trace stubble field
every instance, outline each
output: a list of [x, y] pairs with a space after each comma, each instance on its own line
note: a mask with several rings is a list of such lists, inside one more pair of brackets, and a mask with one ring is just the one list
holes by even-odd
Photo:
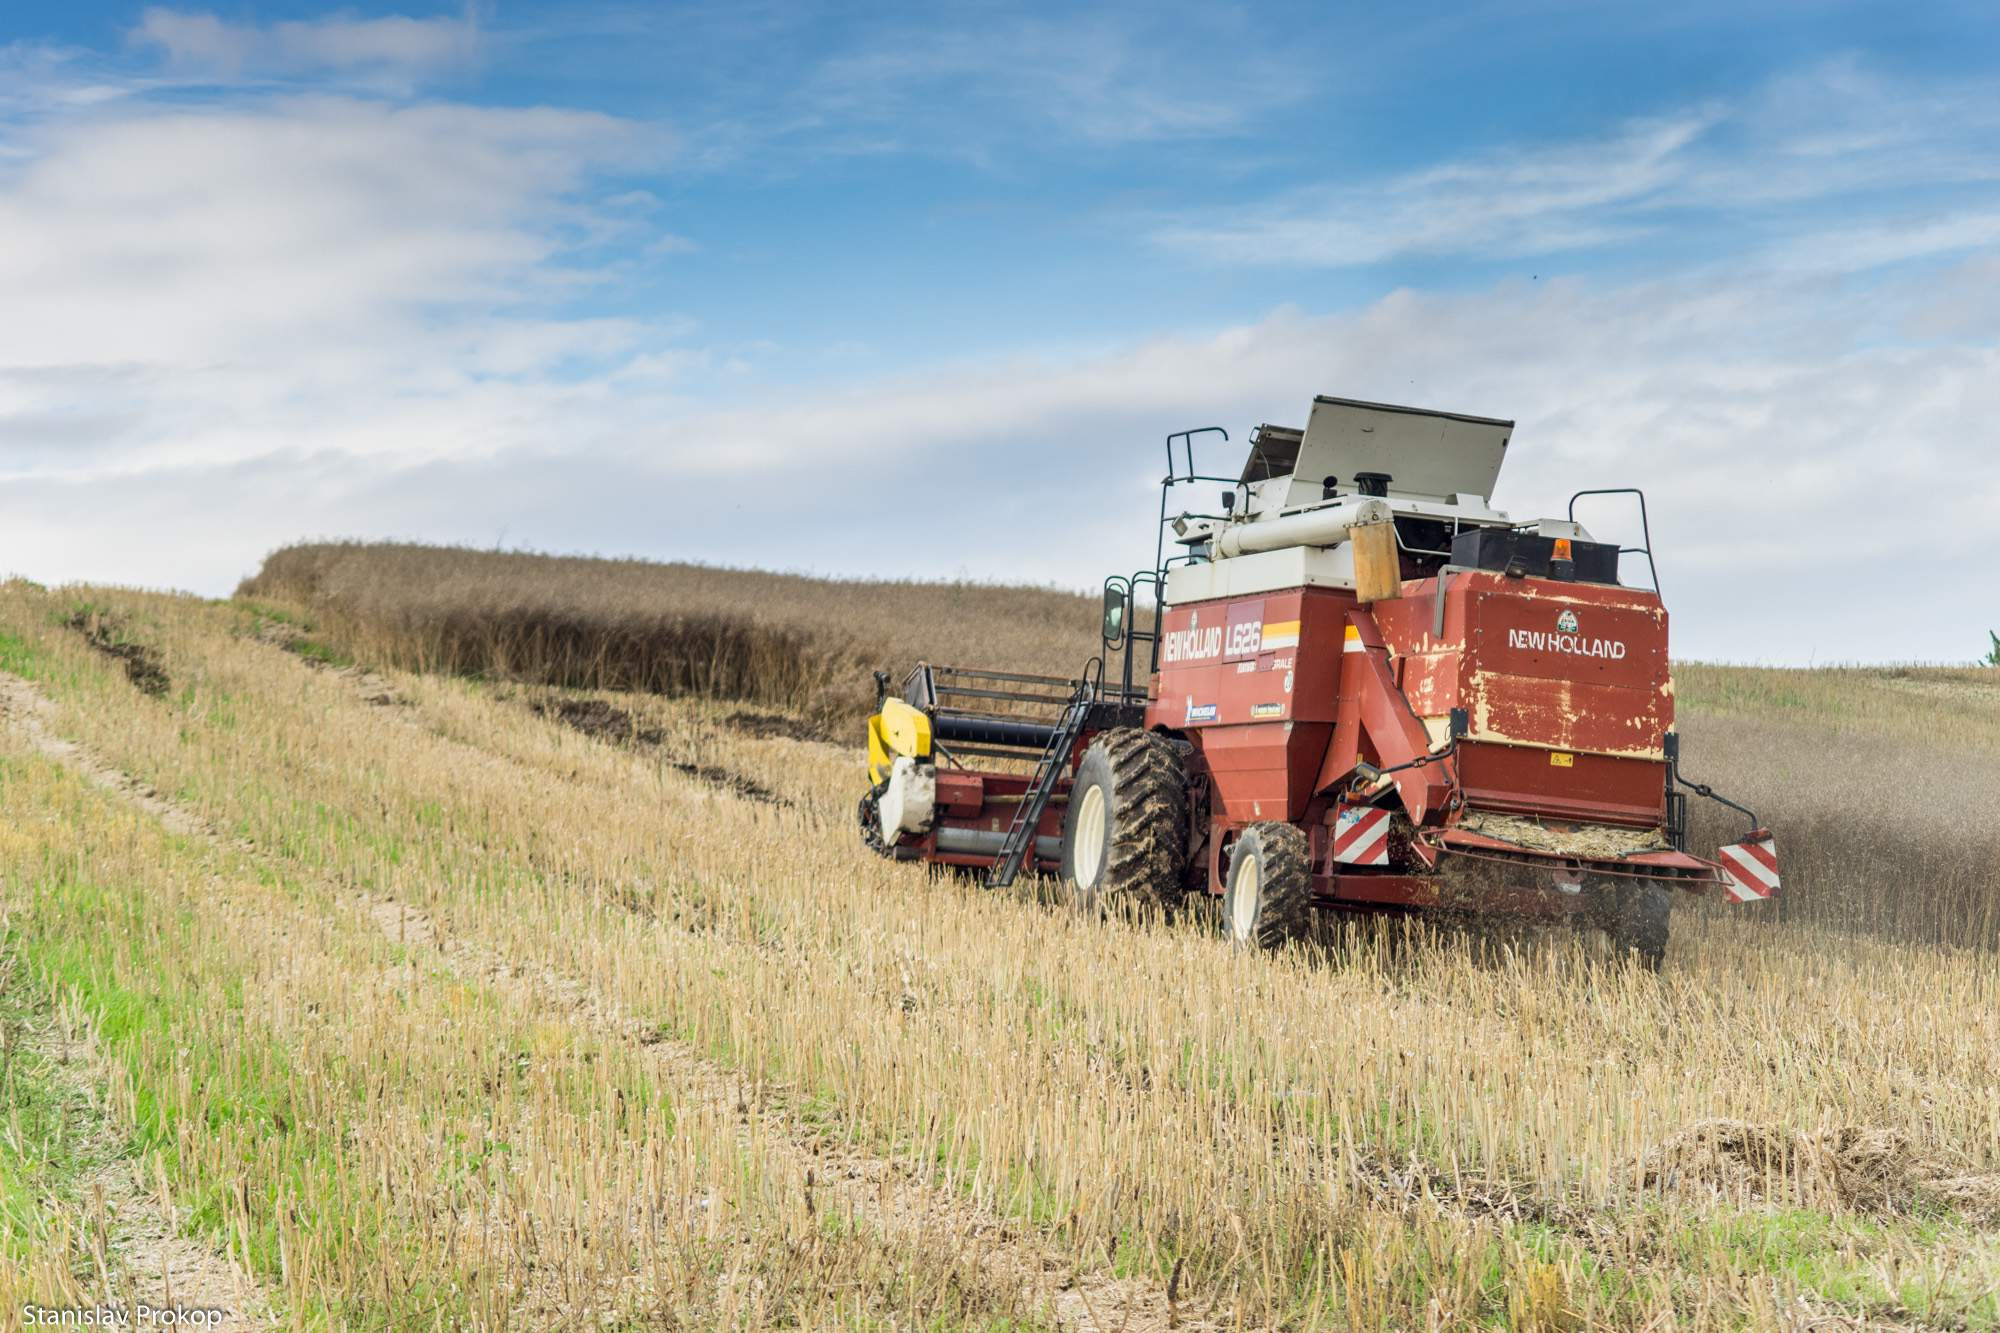
[[[1103, 923], [870, 856], [851, 830], [859, 767], [836, 677], [872, 652], [953, 656], [946, 618], [832, 651], [830, 621], [761, 622], [717, 592], [651, 602], [652, 631], [735, 617], [750, 666], [648, 684], [676, 695], [559, 688], [532, 658], [416, 660], [392, 616], [274, 580], [231, 604], [109, 590], [1, 589], [0, 980], [0, 1322], [41, 1304], [193, 1292], [249, 1327], [1545, 1328], [1990, 1327], [2000, 1322], [2000, 920], [1992, 811], [2000, 808], [2000, 682], [1983, 673], [1680, 671], [1689, 769], [1746, 795], [1777, 829], [1795, 892], [1782, 915], [1682, 910], [1661, 977], [1612, 964], [1590, 940], [1364, 932], [1273, 958], [1235, 956], [1197, 921]], [[951, 592], [998, 643], [1089, 644], [1087, 599]]]

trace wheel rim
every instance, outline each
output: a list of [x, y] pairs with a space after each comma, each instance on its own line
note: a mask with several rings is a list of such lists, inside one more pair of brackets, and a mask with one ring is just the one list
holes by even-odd
[[1232, 935], [1238, 940], [1249, 940], [1255, 931], [1261, 887], [1261, 867], [1257, 858], [1239, 849], [1237, 863], [1234, 868], [1233, 885], [1230, 897], [1230, 920]]
[[1105, 853], [1106, 803], [1102, 787], [1094, 784], [1085, 789], [1080, 800], [1075, 827], [1074, 871], [1078, 886], [1086, 888], [1095, 887], [1104, 865]]

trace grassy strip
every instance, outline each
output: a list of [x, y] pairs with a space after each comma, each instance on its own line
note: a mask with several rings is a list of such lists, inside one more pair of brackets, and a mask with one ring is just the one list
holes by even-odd
[[[257, 923], [297, 916], [278, 886], [245, 879], [243, 866], [210, 861], [40, 759], [8, 758], [0, 816], [10, 827], [34, 829], [36, 846], [14, 849], [4, 868], [14, 955], [37, 991], [60, 998], [88, 1021], [111, 1067], [110, 1105], [135, 1158], [158, 1162], [174, 1183], [192, 1233], [268, 1278], [284, 1277], [302, 1323], [394, 1328], [412, 1320], [467, 1316], [474, 1309], [447, 1273], [398, 1264], [365, 1299], [341, 1298], [329, 1274], [353, 1275], [410, 1246], [405, 1220], [387, 1198], [386, 1179], [358, 1170], [351, 1156], [364, 1128], [360, 1118], [320, 1104], [308, 1075], [314, 1053], [255, 1002], [259, 974], [278, 962]], [[365, 965], [366, 951], [354, 949], [352, 962]]]
[[[512, 993], [465, 984], [421, 941], [404, 948], [302, 884], [280, 880], [239, 855], [185, 842], [40, 760], [8, 755], [0, 779], [0, 829], [10, 830], [0, 871], [15, 953], [29, 984], [87, 1016], [112, 1067], [109, 1102], [133, 1153], [171, 1181], [192, 1231], [279, 1285], [298, 1323], [306, 1327], [546, 1326], [571, 1320], [760, 1327], [772, 1323], [873, 1326], [895, 1312], [917, 1312], [941, 1329], [1021, 1324], [1017, 1294], [994, 1288], [948, 1237], [890, 1244], [865, 1229], [802, 1209], [799, 1169], [726, 1106], [676, 1104], [641, 1050], [607, 1045]], [[46, 1232], [23, 1232], [23, 1247], [45, 1267], [52, 1261]]]
[[46, 993], [32, 986], [19, 964], [17, 930], [9, 917], [0, 915], [0, 1104], [7, 1108], [0, 1129], [0, 1311], [16, 1313], [30, 1303], [81, 1304], [92, 1275], [91, 1248], [77, 1221], [85, 1216], [84, 1181], [107, 1162], [109, 1140], [99, 1107], [51, 1062], [36, 1039], [54, 1023]]

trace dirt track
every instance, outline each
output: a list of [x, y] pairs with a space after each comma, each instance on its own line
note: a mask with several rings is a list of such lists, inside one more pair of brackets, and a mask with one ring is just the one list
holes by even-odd
[[[120, 1162], [97, 1171], [89, 1181], [90, 1209], [100, 1217], [109, 1244], [95, 1257], [108, 1298], [160, 1308], [173, 1306], [228, 1311], [222, 1321], [209, 1327], [234, 1330], [277, 1327], [270, 1313], [278, 1306], [271, 1291], [232, 1259], [182, 1235], [183, 1222], [164, 1184], [138, 1180], [131, 1162]], [[69, 767], [185, 836], [213, 836], [202, 822], [51, 731], [46, 724], [47, 704], [27, 681], [0, 672], [0, 720], [40, 755]], [[53, 1022], [26, 1035], [76, 1093], [101, 1107], [110, 1069], [88, 1029], [80, 1023]], [[116, 1152], [101, 1115], [94, 1117], [87, 1133], [106, 1157]]]

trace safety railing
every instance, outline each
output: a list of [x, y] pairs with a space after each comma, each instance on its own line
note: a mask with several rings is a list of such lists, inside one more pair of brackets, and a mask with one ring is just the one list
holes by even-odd
[[1660, 596], [1660, 587], [1653, 553], [1645, 494], [1640, 488], [1624, 487], [1580, 490], [1571, 496], [1568, 507], [1568, 520], [1575, 524], [1577, 500], [1591, 496], [1630, 495], [1636, 497], [1638, 503], [1643, 545], [1635, 547], [1619, 547], [1620, 558], [1625, 554], [1643, 554], [1647, 560], [1654, 593]]

